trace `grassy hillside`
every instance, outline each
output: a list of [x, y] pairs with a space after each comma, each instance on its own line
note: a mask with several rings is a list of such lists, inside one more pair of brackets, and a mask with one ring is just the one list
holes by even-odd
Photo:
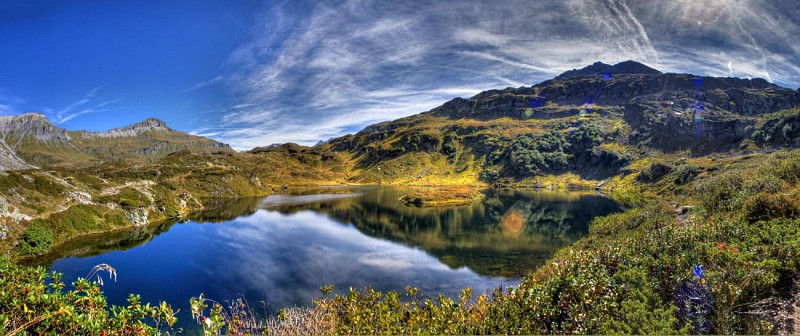
[[761, 80], [701, 77], [681, 74], [622, 74], [609, 78], [601, 76], [568, 77], [544, 82], [533, 86], [483, 92], [469, 99], [456, 98], [428, 112], [370, 126], [355, 134], [338, 138], [315, 148], [325, 153], [343, 154], [352, 167], [350, 183], [427, 184], [487, 184], [557, 187], [591, 188], [608, 179], [648, 168], [643, 166], [649, 161], [740, 155], [775, 148], [796, 147], [800, 140], [798, 117], [800, 102], [800, 92], [778, 87]]
[[308, 148], [287, 145], [245, 153], [220, 153], [206, 154], [182, 151], [171, 154], [154, 164], [125, 165], [109, 163], [81, 169], [55, 168], [48, 170], [0, 171], [0, 190], [5, 191], [0, 197], [0, 247], [26, 254], [38, 254], [75, 236], [143, 225], [186, 216], [202, 209], [202, 198], [217, 197], [263, 196], [286, 188], [290, 185], [342, 183], [347, 175], [342, 168], [330, 168], [344, 165], [335, 157], [323, 156]]

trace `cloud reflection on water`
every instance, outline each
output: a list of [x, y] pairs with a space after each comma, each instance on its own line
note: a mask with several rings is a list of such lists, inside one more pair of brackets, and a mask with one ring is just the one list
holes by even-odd
[[252, 215], [235, 220], [236, 224], [216, 227], [217, 234], [225, 241], [225, 248], [218, 249], [226, 261], [224, 266], [233, 278], [244, 287], [252, 288], [272, 302], [294, 305], [305, 305], [319, 295], [318, 287], [333, 283], [341, 293], [350, 287], [361, 288], [372, 286], [381, 290], [402, 290], [406, 284], [418, 287], [425, 293], [455, 295], [458, 289], [469, 286], [479, 291], [503, 285], [515, 284], [515, 281], [482, 277], [467, 268], [451, 269], [422, 250], [366, 236], [353, 227], [340, 224], [309, 210], [290, 215], [261, 210]]

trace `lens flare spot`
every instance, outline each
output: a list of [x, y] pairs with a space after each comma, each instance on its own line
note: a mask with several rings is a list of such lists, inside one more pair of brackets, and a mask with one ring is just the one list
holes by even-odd
[[523, 216], [519, 213], [515, 211], [511, 210], [505, 214], [501, 221], [502, 230], [506, 235], [515, 236], [519, 235], [523, 231], [525, 227], [525, 222]]

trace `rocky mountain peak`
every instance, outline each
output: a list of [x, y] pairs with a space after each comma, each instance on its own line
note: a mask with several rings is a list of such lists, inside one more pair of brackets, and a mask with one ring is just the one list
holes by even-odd
[[154, 129], [155, 128], [167, 128], [167, 126], [165, 122], [159, 119], [155, 118], [148, 118], [143, 121], [139, 123], [132, 125], [133, 127], [146, 128]]
[[156, 118], [148, 118], [141, 122], [126, 126], [109, 130], [109, 131], [97, 133], [95, 134], [101, 137], [127, 137], [136, 136], [144, 132], [151, 131], [166, 131], [170, 130], [164, 121]]
[[575, 77], [592, 76], [598, 76], [622, 74], [650, 74], [655, 75], [663, 73], [644, 64], [631, 60], [629, 60], [612, 65], [606, 64], [599, 61], [581, 69], [575, 69], [567, 71], [556, 77], [553, 79], [558, 80]]
[[33, 113], [26, 113], [13, 116], [10, 117], [14, 119], [15, 120], [21, 121], [42, 120], [46, 120], [46, 116], [43, 114], [39, 113], [35, 113], [31, 112]]
[[46, 117], [42, 114], [38, 113], [27, 113], [23, 114], [9, 116], [0, 116], [0, 125], [17, 125], [33, 123], [47, 123]]
[[0, 117], [0, 133], [7, 135], [13, 133], [19, 138], [23, 138], [26, 136], [32, 136], [40, 140], [47, 141], [55, 140], [62, 141], [69, 141], [70, 137], [67, 131], [52, 125], [43, 114], [37, 113], [26, 113], [18, 115]]

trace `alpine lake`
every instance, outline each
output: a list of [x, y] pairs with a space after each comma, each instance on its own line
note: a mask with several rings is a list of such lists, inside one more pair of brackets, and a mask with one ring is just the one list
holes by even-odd
[[311, 305], [314, 298], [321, 297], [320, 287], [333, 284], [335, 294], [346, 294], [350, 288], [363, 289], [368, 286], [383, 291], [394, 290], [404, 294], [406, 286], [418, 287], [425, 296], [445, 295], [455, 298], [464, 287], [471, 287], [478, 295], [499, 287], [515, 286], [524, 275], [542, 265], [560, 248], [568, 245], [586, 235], [592, 218], [622, 210], [613, 200], [594, 193], [578, 193], [532, 190], [485, 190], [485, 198], [468, 205], [442, 208], [421, 208], [405, 206], [398, 198], [420, 187], [333, 187], [290, 190], [285, 194], [258, 198], [206, 199], [206, 209], [186, 220], [79, 238], [61, 246], [36, 262], [64, 275], [66, 284], [88, 275], [94, 266], [105, 263], [117, 269], [116, 281], [102, 271], [102, 290], [112, 305], [126, 305], [129, 293], [140, 294], [143, 301], [155, 304], [163, 300], [180, 310], [178, 327], [190, 334], [198, 328], [190, 314], [189, 299], [205, 292], [205, 297], [223, 303], [241, 298], [258, 314], [275, 314], [280, 308]]

